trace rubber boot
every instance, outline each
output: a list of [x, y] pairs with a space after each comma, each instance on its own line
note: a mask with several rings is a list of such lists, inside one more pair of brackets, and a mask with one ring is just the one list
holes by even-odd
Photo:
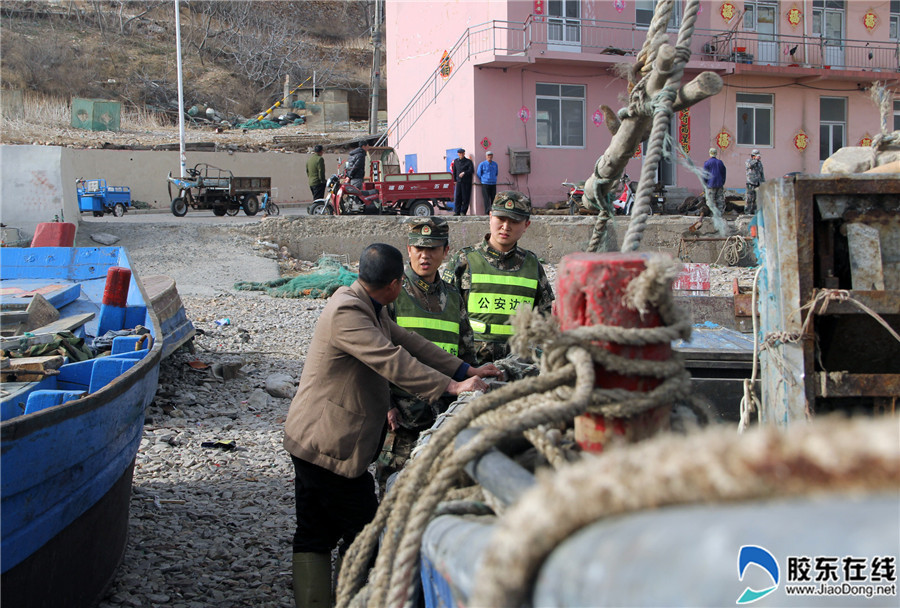
[[328, 608], [332, 605], [331, 582], [331, 560], [330, 555], [317, 553], [294, 553], [292, 559], [292, 573], [295, 604], [296, 608]]

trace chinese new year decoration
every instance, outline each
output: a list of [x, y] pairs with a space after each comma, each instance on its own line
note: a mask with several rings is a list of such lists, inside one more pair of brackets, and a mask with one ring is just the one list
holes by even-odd
[[858, 145], [860, 147], [868, 147], [872, 145], [872, 137], [867, 133], [859, 140]]
[[794, 28], [798, 27], [801, 21], [802, 17], [802, 13], [800, 9], [795, 6], [788, 10], [786, 14], [786, 18], [788, 23]]
[[602, 125], [604, 121], [604, 116], [601, 110], [598, 109], [593, 112], [592, 117], [592, 121], [594, 125], [598, 127]]
[[864, 27], [871, 33], [879, 24], [879, 19], [878, 15], [874, 11], [870, 9], [864, 14], [862, 19]]
[[442, 78], [447, 79], [451, 75], [453, 67], [452, 62], [450, 58], [449, 53], [445, 50], [441, 58], [440, 63], [440, 74]]
[[731, 134], [726, 130], [724, 129], [716, 135], [715, 140], [716, 146], [723, 150], [727, 149], [731, 146], [733, 138]]
[[544, 15], [545, 11], [545, 0], [534, 0], [534, 15]]
[[642, 153], [640, 145], [639, 144], [632, 158], [640, 158], [642, 157]]
[[518, 118], [524, 123], [528, 121], [530, 117], [530, 110], [526, 106], [522, 106], [517, 113]]
[[614, 0], [614, 7], [617, 12], [621, 13], [624, 11], [626, 4], [625, 0]]
[[689, 108], [679, 112], [679, 142], [683, 150], [686, 154], [690, 152], [690, 110]]
[[806, 150], [809, 145], [810, 141], [808, 136], [802, 129], [793, 137], [793, 142], [796, 149], [802, 152]]
[[730, 2], [724, 2], [720, 8], [720, 14], [722, 18], [726, 23], [731, 21], [735, 16], [737, 12], [736, 6]]
[[481, 140], [480, 145], [486, 150], [490, 148], [491, 146], [491, 140], [486, 137]]

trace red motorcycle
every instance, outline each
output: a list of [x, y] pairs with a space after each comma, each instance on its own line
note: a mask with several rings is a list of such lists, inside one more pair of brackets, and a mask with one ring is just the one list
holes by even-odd
[[343, 181], [338, 175], [332, 175], [326, 183], [324, 198], [316, 200], [309, 208], [309, 213], [315, 215], [349, 215], [354, 214], [377, 215], [383, 212], [378, 190], [360, 190], [347, 181]]
[[[627, 173], [623, 173], [619, 181], [621, 189], [620, 193], [613, 201], [613, 205], [616, 215], [630, 215], [634, 204], [637, 185], [637, 182], [631, 181]], [[563, 185], [569, 187], [568, 198], [569, 215], [584, 214], [596, 214], [596, 211], [587, 208], [583, 201], [584, 187], [584, 182], [572, 183], [563, 181]], [[651, 207], [650, 214], [659, 213], [665, 199], [665, 193], [663, 185], [657, 184], [651, 199]]]

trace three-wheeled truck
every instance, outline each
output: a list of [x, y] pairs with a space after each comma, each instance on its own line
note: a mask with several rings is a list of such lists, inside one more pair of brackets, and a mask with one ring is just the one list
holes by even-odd
[[[236, 215], [241, 208], [249, 216], [255, 215], [259, 210], [259, 197], [263, 195], [271, 196], [271, 177], [235, 177], [231, 171], [223, 169], [204, 163], [199, 163], [192, 168], [187, 169], [188, 177], [173, 177], [170, 172], [168, 178], [169, 195], [171, 199], [171, 212], [178, 217], [184, 217], [189, 207], [196, 209], [212, 209], [215, 216]], [[172, 185], [179, 189], [179, 196], [172, 198]]]
[[80, 213], [91, 211], [95, 217], [101, 217], [105, 214], [112, 214], [117, 217], [122, 217], [131, 206], [131, 197], [130, 188], [126, 186], [107, 186], [105, 179], [90, 179], [78, 178], [76, 184]]

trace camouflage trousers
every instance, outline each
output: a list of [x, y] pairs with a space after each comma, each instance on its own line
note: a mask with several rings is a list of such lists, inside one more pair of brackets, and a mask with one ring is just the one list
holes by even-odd
[[746, 183], [746, 197], [745, 212], [748, 214], [753, 214], [756, 212], [757, 202], [757, 190], [758, 184]]
[[383, 492], [388, 478], [394, 473], [401, 470], [409, 459], [411, 453], [417, 442], [420, 432], [401, 427], [394, 431], [388, 431], [380, 454], [376, 464], [376, 478]]
[[714, 206], [718, 208], [720, 212], [724, 213], [725, 206], [724, 189], [723, 187], [715, 188], [711, 188], [707, 187], [705, 191], [706, 201], [707, 205], [711, 210]]

